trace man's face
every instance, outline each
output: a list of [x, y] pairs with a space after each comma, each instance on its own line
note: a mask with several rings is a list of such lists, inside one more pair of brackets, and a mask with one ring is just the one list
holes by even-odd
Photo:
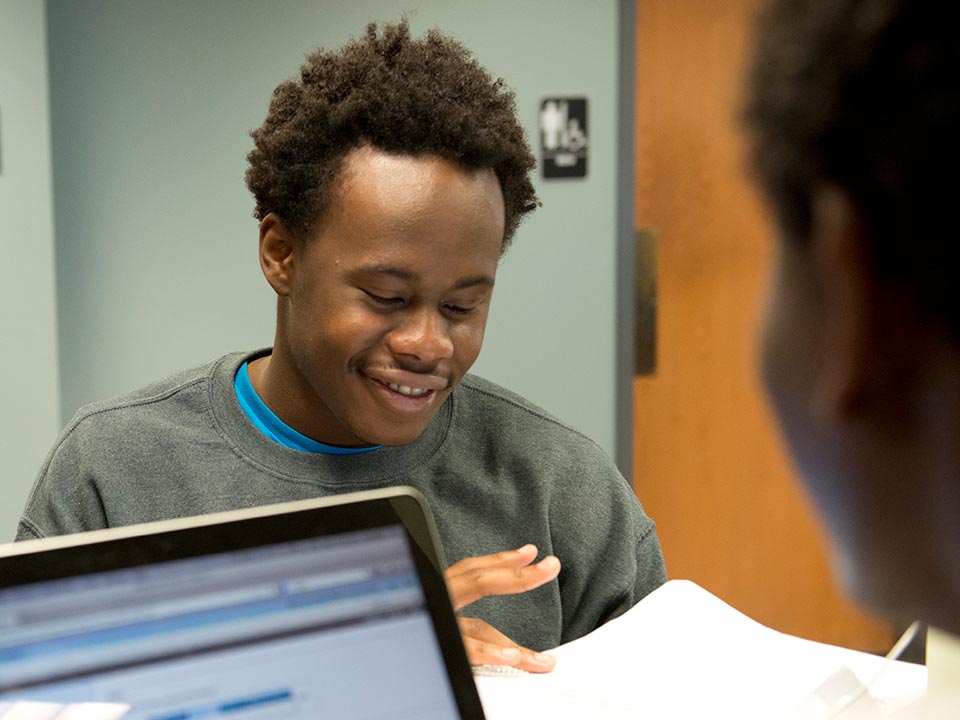
[[368, 147], [355, 150], [346, 158], [333, 199], [312, 237], [295, 246], [288, 293], [282, 297], [276, 354], [290, 364], [287, 391], [299, 394], [293, 423], [315, 439], [335, 445], [406, 444], [417, 438], [479, 355], [504, 234], [504, 204], [498, 180], [491, 170], [469, 171], [436, 157], [393, 156]]
[[[861, 602], [891, 615], [899, 615], [906, 602], [902, 588], [923, 587], [924, 562], [926, 535], [908, 519], [920, 515], [915, 504], [923, 489], [908, 447], [906, 430], [892, 410], [902, 392], [898, 384], [876, 380], [886, 359], [877, 356], [884, 344], [863, 344], [872, 337], [864, 296], [849, 289], [865, 286], [853, 255], [824, 250], [837, 235], [828, 229], [817, 236], [818, 248], [803, 250], [788, 241], [780, 243], [777, 266], [770, 285], [763, 331], [762, 360], [764, 379], [787, 444], [815, 504], [830, 533], [836, 572], [850, 594]], [[821, 227], [843, 227], [826, 221]]]
[[820, 513], [830, 529], [839, 572], [849, 584], [852, 579], [849, 573], [854, 563], [848, 552], [858, 547], [855, 524], [860, 512], [856, 485], [845, 466], [843, 444], [845, 440], [843, 430], [831, 421], [833, 414], [829, 398], [824, 397], [824, 375], [831, 351], [826, 313], [830, 312], [808, 250], [801, 249], [792, 242], [781, 240], [778, 244], [776, 267], [769, 283], [766, 311], [763, 320], [761, 355], [764, 382], [788, 447]]

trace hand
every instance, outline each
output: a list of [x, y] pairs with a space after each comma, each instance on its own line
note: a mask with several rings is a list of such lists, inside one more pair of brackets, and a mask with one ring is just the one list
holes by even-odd
[[[535, 565], [530, 565], [537, 555], [537, 548], [533, 545], [526, 545], [521, 548], [485, 556], [465, 558], [449, 567], [445, 575], [455, 612], [485, 596], [514, 594], [534, 589], [554, 579], [560, 571], [560, 562], [555, 556], [548, 556]], [[459, 623], [468, 657], [472, 665], [492, 664], [513, 666], [531, 672], [543, 673], [553, 670], [556, 661], [552, 656], [536, 652], [518, 645], [484, 621], [476, 618], [460, 617]]]

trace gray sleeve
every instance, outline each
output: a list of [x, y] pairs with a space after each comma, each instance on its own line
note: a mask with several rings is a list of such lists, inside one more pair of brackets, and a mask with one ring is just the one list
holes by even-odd
[[71, 423], [61, 436], [47, 457], [34, 484], [19, 522], [16, 539], [23, 540], [81, 532], [106, 527], [107, 523], [102, 502], [96, 486], [96, 479], [87, 462], [89, 456], [91, 441], [76, 423]]
[[661, 547], [652, 520], [645, 529], [641, 528], [635, 545], [636, 559], [636, 571], [633, 584], [624, 589], [623, 598], [624, 602], [614, 608], [601, 619], [601, 624], [625, 612], [651, 592], [659, 587], [667, 581], [666, 569]]
[[647, 516], [632, 489], [606, 455], [595, 459], [580, 478], [572, 497], [552, 511], [566, 527], [552, 534], [558, 541], [556, 550], [563, 566], [560, 579], [564, 611], [563, 642], [582, 636], [631, 608], [645, 596], [663, 584], [667, 578], [663, 556], [653, 521]]

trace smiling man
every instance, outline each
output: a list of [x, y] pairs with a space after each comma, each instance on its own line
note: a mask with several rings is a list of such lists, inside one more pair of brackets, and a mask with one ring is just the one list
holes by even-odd
[[665, 580], [663, 559], [652, 522], [613, 463], [593, 442], [515, 394], [467, 373], [480, 352], [499, 262], [523, 216], [538, 205], [529, 174], [535, 164], [515, 114], [513, 95], [477, 64], [462, 46], [437, 32], [415, 41], [404, 23], [369, 32], [338, 51], [311, 54], [298, 77], [276, 88], [267, 118], [254, 135], [247, 182], [255, 198], [262, 272], [277, 295], [277, 326], [272, 348], [234, 353], [122, 397], [82, 408], [67, 426], [42, 468], [19, 525], [18, 538], [25, 539], [400, 484], [413, 485], [429, 499], [450, 566], [447, 577], [455, 606], [470, 606], [461, 624], [471, 661], [548, 671], [554, 662], [540, 651], [579, 637], [632, 606]]

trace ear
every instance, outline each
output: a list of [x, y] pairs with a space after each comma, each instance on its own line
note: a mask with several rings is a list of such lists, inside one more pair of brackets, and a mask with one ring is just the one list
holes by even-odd
[[812, 217], [810, 254], [815, 274], [820, 281], [823, 303], [823, 356], [813, 401], [819, 409], [835, 419], [847, 419], [863, 410], [870, 403], [869, 394], [877, 369], [876, 364], [884, 359], [878, 356], [878, 346], [883, 344], [877, 334], [882, 313], [880, 298], [882, 291], [876, 277], [865, 228], [858, 208], [848, 193], [837, 186], [823, 186], [814, 195], [811, 210]]
[[295, 237], [284, 225], [276, 214], [270, 213], [260, 222], [259, 235], [259, 255], [261, 268], [265, 277], [278, 296], [289, 296], [294, 267], [295, 250], [298, 245]]

